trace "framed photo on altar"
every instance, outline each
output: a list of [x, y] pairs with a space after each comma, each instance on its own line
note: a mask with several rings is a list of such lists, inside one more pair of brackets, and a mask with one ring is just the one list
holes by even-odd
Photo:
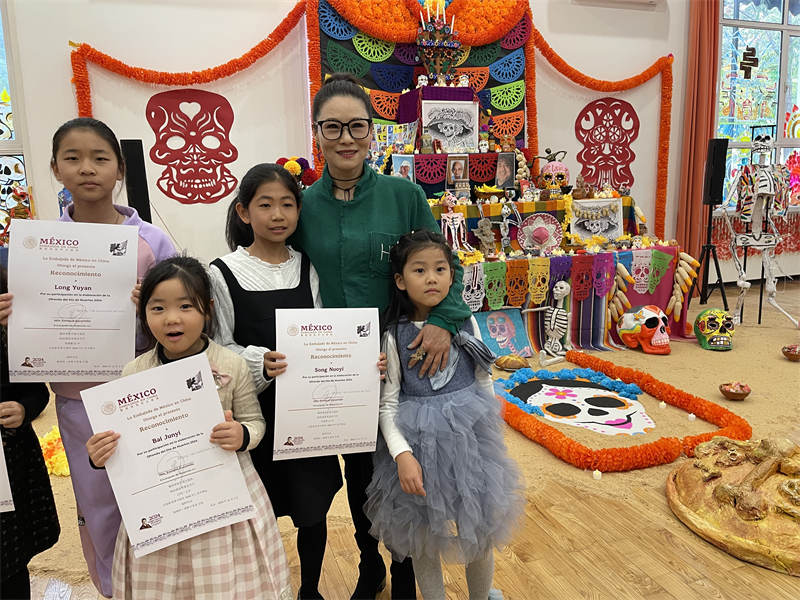
[[595, 235], [604, 237], [608, 240], [614, 240], [623, 235], [624, 231], [623, 223], [622, 204], [621, 198], [573, 200], [570, 224], [570, 233], [585, 241]]
[[447, 167], [446, 182], [448, 186], [469, 187], [469, 181], [468, 177], [469, 169], [469, 154], [449, 154], [447, 158]]
[[409, 154], [392, 154], [392, 172], [393, 176], [403, 178], [415, 182], [414, 169], [414, 156]]
[[477, 148], [478, 144], [479, 122], [479, 107], [478, 102], [458, 101], [422, 100], [422, 123], [424, 131], [430, 134], [433, 140], [438, 140], [441, 144], [443, 153], [462, 153], [471, 148]]

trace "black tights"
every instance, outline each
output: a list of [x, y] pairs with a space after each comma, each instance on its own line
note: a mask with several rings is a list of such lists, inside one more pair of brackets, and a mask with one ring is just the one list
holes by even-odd
[[299, 527], [297, 535], [297, 549], [300, 561], [301, 575], [301, 597], [318, 597], [318, 587], [327, 539], [327, 524], [325, 519], [314, 525]]
[[23, 568], [13, 575], [0, 580], [0, 600], [30, 600], [31, 595], [29, 574], [27, 568]]

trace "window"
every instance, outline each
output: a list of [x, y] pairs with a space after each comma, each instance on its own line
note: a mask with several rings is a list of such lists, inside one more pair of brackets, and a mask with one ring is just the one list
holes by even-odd
[[794, 202], [800, 205], [800, 0], [722, 0], [720, 68], [719, 72], [716, 135], [730, 139], [726, 165], [726, 189], [743, 164], [749, 163], [751, 134], [755, 126], [756, 135], [769, 133], [776, 142], [775, 160], [799, 170], [794, 178], [796, 189], [793, 195]]
[[9, 65], [6, 42], [5, 14], [0, 11], [0, 246], [6, 246], [11, 217], [24, 218], [32, 216], [30, 199], [15, 192], [17, 188], [27, 189], [27, 182], [22, 142], [19, 138], [19, 133], [14, 124], [13, 107], [15, 99], [13, 93], [14, 87], [9, 74]]

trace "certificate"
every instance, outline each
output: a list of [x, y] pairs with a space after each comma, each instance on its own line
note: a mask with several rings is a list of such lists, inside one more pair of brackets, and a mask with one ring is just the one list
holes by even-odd
[[14, 293], [13, 311], [8, 321], [10, 381], [106, 381], [119, 376], [125, 364], [135, 357], [135, 306], [129, 297], [136, 283], [138, 239], [138, 230], [135, 226], [110, 225], [15, 219], [9, 249], [9, 290]]
[[81, 395], [94, 432], [112, 430], [120, 434], [116, 451], [105, 465], [135, 556], [139, 557], [197, 535], [254, 517], [255, 510], [235, 452], [227, 451], [210, 442], [211, 428], [225, 420], [214, 380], [206, 355], [200, 354], [81, 391]]
[[380, 353], [378, 312], [376, 308], [338, 308], [334, 309], [276, 309], [276, 350], [286, 355], [287, 370], [276, 379], [275, 426], [273, 456], [274, 460], [373, 451], [376, 446], [380, 381], [376, 365]]
[[3, 444], [0, 442], [0, 513], [5, 512], [10, 512], [15, 510], [8, 475], [7, 467], [4, 454]]

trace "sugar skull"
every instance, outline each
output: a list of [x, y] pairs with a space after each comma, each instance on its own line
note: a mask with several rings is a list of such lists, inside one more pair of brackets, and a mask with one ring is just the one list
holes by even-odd
[[732, 315], [728, 312], [717, 308], [709, 308], [701, 312], [697, 317], [694, 323], [694, 333], [698, 341], [703, 349], [710, 350], [723, 351], [732, 349], [732, 337], [735, 332], [734, 320]]
[[509, 392], [532, 407], [538, 407], [545, 419], [554, 422], [586, 429], [607, 435], [629, 435], [642, 434], [654, 428], [654, 424], [639, 401], [624, 396], [599, 383], [580, 379], [537, 379], [520, 384]]
[[638, 249], [633, 251], [633, 257], [631, 269], [631, 275], [634, 280], [633, 289], [640, 294], [644, 294], [648, 291], [650, 275], [652, 254], [650, 250], [646, 249]]
[[577, 159], [582, 165], [581, 174], [585, 180], [599, 187], [609, 183], [615, 190], [625, 185], [630, 187], [634, 180], [630, 167], [635, 157], [630, 145], [639, 135], [639, 120], [634, 108], [629, 102], [615, 98], [608, 97], [596, 100], [587, 104], [577, 117], [575, 124], [575, 133], [578, 140], [583, 144], [583, 149], [577, 154]]
[[156, 94], [149, 99], [146, 109], [147, 120], [157, 138], [149, 153], [153, 162], [166, 167], [157, 182], [158, 188], [168, 196], [184, 204], [205, 203], [214, 203], [225, 197], [235, 189], [237, 181], [226, 166], [236, 160], [238, 153], [229, 136], [234, 117], [232, 107], [223, 96], [208, 91], [192, 89], [179, 89]]
[[469, 87], [469, 76], [466, 74], [460, 74], [458, 78], [458, 87]]
[[542, 183], [540, 187], [543, 189], [548, 189], [553, 191], [560, 192], [562, 187], [568, 186], [570, 176], [569, 171], [566, 165], [559, 161], [555, 160], [543, 165], [541, 177]]
[[472, 312], [480, 311], [483, 305], [485, 294], [483, 271], [479, 264], [464, 266], [463, 285], [462, 297]]
[[640, 346], [645, 353], [665, 355], [670, 353], [670, 330], [668, 318], [660, 308], [654, 305], [647, 305], [634, 307], [624, 312], [617, 323], [617, 331], [620, 338], [627, 347], [634, 348]]
[[478, 141], [478, 148], [480, 153], [488, 153], [489, 151], [489, 144], [488, 139], [482, 138]]
[[416, 87], [421, 88], [427, 86], [429, 82], [429, 78], [424, 74], [420, 74], [417, 79], [417, 83]]

